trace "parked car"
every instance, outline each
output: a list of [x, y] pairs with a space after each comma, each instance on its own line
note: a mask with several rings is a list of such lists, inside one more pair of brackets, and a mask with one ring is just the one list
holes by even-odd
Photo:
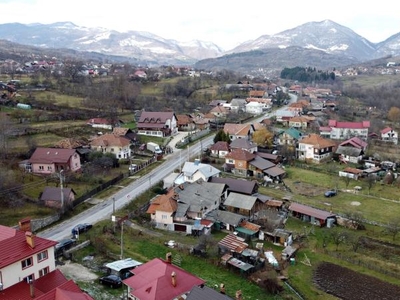
[[86, 223], [82, 223], [84, 224], [79, 224], [74, 227], [71, 231], [71, 232], [73, 236], [80, 234], [87, 231], [92, 228], [92, 224]]
[[75, 241], [74, 239], [64, 239], [58, 242], [55, 246], [55, 251], [59, 253], [65, 250], [67, 250], [69, 249], [74, 245]]
[[110, 287], [113, 288], [118, 288], [122, 286], [122, 281], [120, 277], [116, 275], [112, 274], [110, 275], [109, 275], [102, 277], [99, 279], [99, 283]]
[[329, 190], [327, 191], [326, 191], [324, 195], [326, 196], [324, 197], [332, 197], [336, 195], [337, 195], [337, 190]]
[[174, 248], [178, 245], [177, 244], [175, 241], [171, 240], [168, 241], [164, 243], [165, 245], [166, 246], [170, 248]]

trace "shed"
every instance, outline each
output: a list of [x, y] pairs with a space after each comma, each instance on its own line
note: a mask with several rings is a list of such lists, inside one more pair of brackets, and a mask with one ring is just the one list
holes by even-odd
[[125, 258], [127, 259], [118, 260], [104, 265], [108, 270], [110, 274], [114, 274], [119, 276], [123, 279], [129, 277], [130, 273], [129, 271], [134, 268], [142, 264], [142, 263], [132, 259], [133, 258]]
[[287, 260], [288, 260], [294, 256], [298, 249], [298, 248], [292, 246], [289, 246], [285, 247], [282, 251], [282, 259]]
[[331, 212], [326, 211], [315, 208], [297, 203], [292, 203], [289, 207], [289, 209], [292, 213], [293, 216], [299, 218], [304, 221], [309, 222], [315, 225], [321, 226], [321, 227], [332, 223], [328, 223], [328, 219], [333, 219], [331, 220], [336, 221], [336, 215]]

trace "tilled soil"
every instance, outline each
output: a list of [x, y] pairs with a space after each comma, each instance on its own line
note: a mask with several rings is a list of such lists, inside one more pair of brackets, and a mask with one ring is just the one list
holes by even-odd
[[371, 276], [365, 275], [344, 267], [330, 263], [324, 262], [318, 266], [314, 274], [314, 281], [320, 289], [341, 299], [346, 300], [370, 300], [374, 299], [385, 300], [396, 300], [400, 299], [400, 287], [380, 280]]

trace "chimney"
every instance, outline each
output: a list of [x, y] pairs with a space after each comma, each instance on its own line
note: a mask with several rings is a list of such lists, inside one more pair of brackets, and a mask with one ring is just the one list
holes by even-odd
[[29, 218], [25, 218], [19, 221], [19, 230], [27, 232], [25, 231], [31, 231], [31, 219]]
[[177, 281], [176, 276], [177, 276], [175, 272], [172, 272], [171, 275], [171, 281], [173, 286], [176, 287], [177, 283]]
[[222, 282], [220, 285], [220, 292], [221, 294], [225, 294], [225, 286]]
[[170, 252], [169, 251], [166, 255], [166, 262], [170, 264], [172, 263], [172, 253]]
[[32, 232], [28, 231], [26, 232], [25, 233], [26, 241], [27, 243], [32, 249], [35, 248], [34, 234], [33, 236]]
[[35, 292], [33, 282], [33, 280], [29, 280], [30, 293], [30, 297], [33, 298], [35, 298]]
[[239, 290], [237, 292], [236, 290], [236, 295], [235, 300], [242, 300], [242, 292], [243, 291]]

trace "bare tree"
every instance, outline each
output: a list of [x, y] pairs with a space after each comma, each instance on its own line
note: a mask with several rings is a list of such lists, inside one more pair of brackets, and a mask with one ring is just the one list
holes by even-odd
[[396, 216], [389, 220], [388, 224], [386, 226], [385, 230], [387, 233], [388, 234], [392, 236], [393, 242], [400, 231], [400, 217], [398, 216]]
[[338, 229], [333, 229], [330, 234], [332, 242], [336, 245], [336, 251], [338, 251], [338, 249], [339, 245], [345, 242], [347, 234], [345, 232], [341, 231]]

